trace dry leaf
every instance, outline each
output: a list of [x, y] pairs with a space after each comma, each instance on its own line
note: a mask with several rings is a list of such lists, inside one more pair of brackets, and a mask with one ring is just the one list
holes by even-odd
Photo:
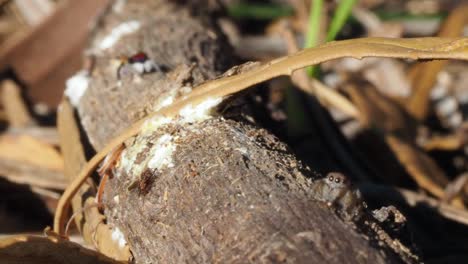
[[465, 135], [461, 133], [455, 133], [457, 134], [453, 134], [444, 136], [438, 136], [440, 135], [433, 136], [424, 141], [420, 144], [422, 148], [426, 151], [442, 150], [447, 151], [453, 151], [461, 148], [467, 143], [467, 139]]
[[17, 136], [7, 135], [0, 136], [0, 159], [24, 162], [35, 166], [49, 169], [55, 171], [63, 171], [63, 160], [60, 154], [54, 148], [31, 137], [22, 135]]
[[360, 121], [366, 126], [376, 128], [385, 133], [394, 133], [408, 141], [414, 140], [416, 134], [417, 122], [408, 115], [403, 107], [402, 107], [396, 102], [388, 98], [383, 95], [369, 83], [358, 79], [354, 79], [345, 86], [345, 90], [350, 96], [352, 100], [359, 110], [361, 117]]
[[42, 142], [30, 136], [22, 135], [17, 136], [8, 134], [0, 135], [0, 171], [1, 175], [16, 183], [27, 184], [34, 186], [57, 189], [65, 189], [66, 183], [63, 178], [63, 160], [60, 154], [50, 145]]
[[46, 264], [77, 264], [120, 263], [106, 257], [97, 252], [85, 248], [75, 243], [66, 240], [53, 237], [25, 236], [15, 236], [13, 237], [5, 238], [0, 240], [0, 262], [8, 264], [38, 264], [42, 263]]
[[[80, 190], [79, 195], [75, 196], [72, 202], [73, 210], [75, 214], [74, 219], [86, 242], [91, 245], [95, 246], [103, 254], [114, 259], [121, 261], [129, 261], [131, 254], [128, 246], [119, 246], [119, 240], [112, 240], [112, 231], [110, 227], [105, 224], [105, 218], [96, 207], [95, 197], [90, 197], [90, 193], [95, 193], [95, 187], [85, 183]], [[64, 100], [61, 105], [58, 117], [58, 127], [60, 135], [60, 143], [65, 163], [65, 175], [68, 180], [72, 181], [86, 163], [84, 151], [80, 139], [79, 130], [74, 117], [73, 109], [69, 102]]]
[[13, 127], [25, 127], [34, 124], [34, 122], [29, 113], [24, 101], [21, 96], [21, 92], [19, 86], [15, 84], [12, 80], [5, 80], [0, 84], [1, 94], [1, 101], [4, 109], [10, 126]]
[[[443, 198], [445, 193], [442, 187], [446, 185], [448, 181], [443, 171], [422, 151], [412, 144], [404, 141], [393, 135], [386, 135], [386, 142], [391, 148], [399, 160], [405, 167], [409, 174], [410, 174], [420, 187], [428, 191], [438, 198]], [[439, 182], [443, 181], [443, 183]]]
[[387, 144], [408, 173], [419, 186], [441, 199], [444, 195], [444, 188], [448, 182], [446, 175], [429, 156], [416, 146], [414, 142], [416, 137], [416, 130], [418, 123], [407, 114], [405, 110], [398, 104], [381, 94], [367, 83], [361, 82], [357, 84], [349, 85], [347, 90], [350, 94], [353, 101], [361, 112], [363, 123], [369, 128], [377, 128], [383, 135]]
[[[413, 93], [409, 100], [407, 107], [409, 113], [411, 113], [415, 118], [422, 120], [427, 116], [428, 112], [430, 92], [435, 83], [437, 76], [440, 71], [449, 61], [440, 60], [442, 61], [434, 61], [414, 66], [410, 71], [409, 77], [412, 81], [413, 87]], [[453, 11], [444, 23], [438, 36], [443, 37], [456, 37], [461, 35], [464, 27], [468, 20], [468, 5], [465, 4], [453, 10]]]

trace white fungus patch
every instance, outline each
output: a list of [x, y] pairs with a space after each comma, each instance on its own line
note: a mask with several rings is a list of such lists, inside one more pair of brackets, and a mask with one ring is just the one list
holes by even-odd
[[165, 107], [171, 105], [174, 101], [175, 95], [171, 95], [167, 97], [163, 100], [161, 102], [159, 106], [160, 108]]
[[[119, 165], [126, 173], [132, 177], [135, 177], [143, 172], [146, 164], [144, 161], [137, 165], [135, 163], [139, 154], [147, 150], [148, 146], [148, 142], [147, 142], [145, 137], [137, 137], [137, 138], [131, 147], [127, 148], [122, 152], [120, 161]], [[120, 173], [118, 173], [116, 177], [120, 177]]]
[[160, 127], [167, 124], [171, 123], [173, 120], [173, 119], [168, 117], [162, 116], [157, 115], [145, 121], [142, 126], [140, 131], [142, 135], [146, 134], [151, 133], [156, 130]]
[[166, 94], [161, 96], [161, 99], [160, 99], [155, 103], [153, 107], [153, 111], [157, 111], [172, 104], [175, 100], [177, 92], [176, 90], [171, 90], [170, 92]]
[[[132, 146], [124, 150], [121, 155], [121, 159], [119, 165], [131, 178], [136, 178], [146, 169], [161, 170], [165, 168], [170, 168], [174, 167], [173, 158], [173, 154], [176, 150], [176, 145], [174, 142], [178, 137], [171, 136], [170, 134], [164, 134], [157, 139], [148, 151], [148, 137], [163, 126], [172, 123], [194, 123], [203, 121], [211, 118], [212, 110], [217, 105], [222, 102], [222, 98], [211, 98], [195, 106], [189, 105], [180, 110], [178, 117], [169, 117], [157, 115], [147, 120], [141, 127], [139, 136], [135, 140]], [[160, 104], [171, 104], [173, 99], [168, 99], [169, 97], [164, 99]], [[135, 163], [142, 152], [146, 152], [144, 160], [139, 160], [138, 164]], [[178, 136], [184, 137], [183, 133]]]
[[222, 102], [222, 98], [209, 98], [207, 99], [201, 103], [195, 106], [193, 106], [190, 104], [186, 106], [179, 111], [179, 115], [183, 118], [183, 122], [192, 123], [200, 122], [208, 119], [211, 118], [212, 114], [212, 109]]
[[152, 148], [154, 151], [151, 158], [148, 163], [148, 168], [153, 169], [157, 169], [159, 170], [165, 168], [170, 168], [174, 167], [172, 156], [176, 149], [176, 145], [172, 142], [173, 138], [170, 134], [165, 134], [159, 138], [156, 143]]
[[127, 242], [124, 235], [117, 226], [112, 232], [111, 237], [113, 241], [117, 242], [119, 247], [122, 248], [127, 244]]
[[[128, 174], [134, 163], [136, 159], [136, 156], [132, 150], [134, 149], [134, 146], [130, 147], [132, 148], [126, 148], [126, 149], [122, 151], [120, 160], [119, 167], [123, 168], [124, 171]], [[120, 173], [117, 173], [116, 176], [119, 177], [120, 177]]]
[[[178, 138], [167, 134], [165, 134], [151, 142], [154, 142], [150, 148], [148, 145], [148, 138], [145, 136], [140, 136], [134, 141], [133, 145], [122, 152], [119, 167], [128, 175], [131, 180], [137, 179], [147, 168], [159, 170], [166, 168], [172, 168], [174, 165], [172, 156], [176, 149], [176, 144], [172, 141]], [[138, 164], [134, 164], [141, 153], [145, 153], [144, 160], [139, 159]], [[117, 173], [116, 176], [120, 177], [121, 173]]]
[[[195, 106], [190, 104], [186, 106], [179, 111], [179, 119], [178, 119], [157, 115], [144, 122], [141, 128], [141, 134], [146, 134], [151, 133], [159, 128], [164, 125], [168, 124], [172, 122], [187, 123], [192, 123], [201, 122], [208, 119], [212, 117], [212, 109], [222, 102], [222, 98], [208, 98], [208, 99], [199, 104]], [[175, 98], [175, 94], [171, 94], [154, 106], [155, 110], [156, 111], [162, 108], [170, 105], [174, 102]]]
[[77, 107], [78, 104], [82, 96], [83, 96], [89, 85], [90, 80], [88, 71], [84, 70], [81, 70], [73, 76], [66, 81], [66, 88], [64, 93], [68, 97], [70, 101], [73, 106]]
[[119, 41], [119, 39], [126, 35], [130, 34], [138, 30], [141, 26], [140, 22], [133, 20], [132, 21], [128, 21], [121, 24], [114, 28], [109, 35], [108, 35], [99, 43], [98, 47], [102, 50], [108, 49], [114, 45]]

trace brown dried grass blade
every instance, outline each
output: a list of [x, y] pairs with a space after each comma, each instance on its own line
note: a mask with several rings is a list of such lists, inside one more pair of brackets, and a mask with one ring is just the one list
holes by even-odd
[[361, 115], [361, 121], [368, 127], [377, 128], [382, 132], [386, 142], [396, 157], [414, 181], [422, 188], [439, 198], [444, 197], [444, 187], [448, 182], [446, 175], [437, 165], [434, 161], [413, 143], [415, 137], [417, 124], [406, 112], [401, 106], [381, 94], [367, 83], [349, 84], [347, 90], [356, 106], [359, 108]]
[[397, 157], [400, 162], [401, 162], [408, 172], [421, 188], [425, 189], [436, 197], [440, 198], [444, 198], [444, 190], [441, 186], [442, 184], [437, 183], [432, 179], [442, 179], [445, 181], [444, 186], [448, 183], [444, 173], [426, 154], [411, 144], [393, 135], [386, 135], [386, 141]]
[[[84, 239], [88, 244], [93, 245], [102, 253], [116, 260], [125, 261], [129, 260], [131, 256], [128, 246], [120, 247], [117, 241], [112, 240], [112, 231], [104, 222], [105, 218], [94, 205], [96, 205], [94, 198], [89, 196], [89, 193], [95, 193], [95, 188], [86, 182], [79, 190], [79, 195], [75, 196], [72, 201], [73, 211], [83, 213], [77, 213], [74, 218], [75, 222], [82, 234]], [[73, 108], [67, 100], [63, 100], [58, 116], [58, 128], [60, 135], [60, 144], [64, 159], [65, 167], [65, 175], [69, 181], [72, 181], [78, 174], [86, 162], [84, 151], [80, 139], [79, 130], [74, 117]]]
[[[299, 89], [312, 96], [316, 96], [320, 102], [322, 104], [328, 107], [334, 107], [346, 114], [357, 119], [359, 118], [359, 113], [356, 107], [346, 98], [337, 92], [316, 79], [310, 78], [304, 68], [293, 73], [291, 76], [293, 82]], [[276, 28], [285, 40], [287, 45], [288, 55], [300, 51], [293, 33], [286, 23]]]
[[196, 88], [191, 93], [181, 100], [175, 102], [171, 105], [158, 111], [135, 123], [120, 135], [111, 140], [109, 144], [105, 147], [92, 158], [65, 191], [59, 202], [54, 221], [54, 231], [63, 235], [65, 219], [64, 212], [69, 207], [71, 199], [106, 155], [129, 138], [139, 133], [141, 126], [145, 121], [155, 116], [167, 116], [172, 117], [178, 114], [179, 110], [188, 104], [197, 105], [208, 98], [219, 97], [223, 98], [262, 82], [283, 75], [290, 75], [296, 70], [321, 63], [327, 61], [344, 57], [352, 57], [360, 59], [366, 57], [382, 57], [416, 59], [457, 59], [468, 60], [468, 38], [425, 38], [403, 39], [371, 38], [358, 39], [330, 42], [314, 48], [307, 49], [291, 55], [274, 60], [247, 71], [242, 71], [236, 75], [224, 77], [204, 83]]
[[413, 59], [468, 59], [468, 38], [424, 38], [402, 39], [376, 38], [363, 38], [348, 40], [331, 42], [312, 48], [303, 50], [292, 55], [273, 60], [247, 72], [211, 81], [201, 85], [192, 92], [186, 99], [181, 101], [170, 108], [177, 107], [188, 102], [195, 104], [209, 97], [221, 97], [238, 92], [258, 83], [283, 75], [290, 75], [295, 71], [302, 68], [338, 58], [349, 57], [360, 59], [367, 57], [379, 57]]
[[64, 189], [67, 185], [63, 178], [63, 159], [56, 149], [51, 145], [40, 141], [30, 136], [24, 135], [14, 135], [7, 133], [0, 136], [0, 175], [14, 182], [21, 184], [27, 184], [36, 187], [59, 189]]
[[[438, 73], [444, 68], [448, 61], [434, 61], [427, 63], [416, 65], [410, 70], [410, 78], [413, 85], [413, 93], [409, 99], [407, 106], [408, 112], [421, 121], [428, 115], [429, 99], [432, 88], [435, 84]], [[468, 4], [464, 4], [453, 10], [453, 11], [444, 23], [438, 35], [440, 37], [456, 37], [461, 35], [464, 27], [468, 21]]]
[[441, 136], [437, 135], [430, 138], [420, 144], [423, 149], [428, 152], [431, 151], [439, 150], [446, 151], [454, 151], [463, 147], [467, 142], [466, 136], [464, 134], [460, 133], [457, 133], [448, 135], [444, 136]]
[[12, 80], [5, 80], [0, 84], [1, 92], [1, 102], [4, 108], [10, 127], [16, 128], [20, 128], [28, 126], [34, 124], [34, 121], [28, 111], [24, 101], [21, 96], [21, 92], [19, 86], [15, 84]]

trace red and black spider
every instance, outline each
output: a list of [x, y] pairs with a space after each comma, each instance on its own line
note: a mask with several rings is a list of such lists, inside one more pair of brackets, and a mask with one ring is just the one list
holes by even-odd
[[149, 58], [145, 52], [139, 52], [129, 57], [121, 57], [120, 62], [117, 72], [117, 76], [119, 80], [123, 76], [130, 74], [137, 74], [141, 75], [158, 71], [161, 71], [159, 65]]

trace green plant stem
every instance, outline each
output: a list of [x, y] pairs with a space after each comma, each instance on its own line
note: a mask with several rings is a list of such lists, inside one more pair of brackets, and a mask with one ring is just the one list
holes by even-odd
[[335, 39], [337, 35], [341, 30], [344, 25], [350, 16], [352, 9], [356, 2], [356, 0], [341, 0], [333, 16], [333, 18], [330, 24], [326, 39], [327, 42], [335, 40]]
[[[305, 48], [316, 47], [319, 43], [320, 23], [323, 4], [323, 0], [313, 0], [311, 6], [309, 19], [308, 30], [306, 37], [305, 44]], [[307, 72], [309, 76], [314, 77], [316, 73], [316, 67], [308, 67]]]

